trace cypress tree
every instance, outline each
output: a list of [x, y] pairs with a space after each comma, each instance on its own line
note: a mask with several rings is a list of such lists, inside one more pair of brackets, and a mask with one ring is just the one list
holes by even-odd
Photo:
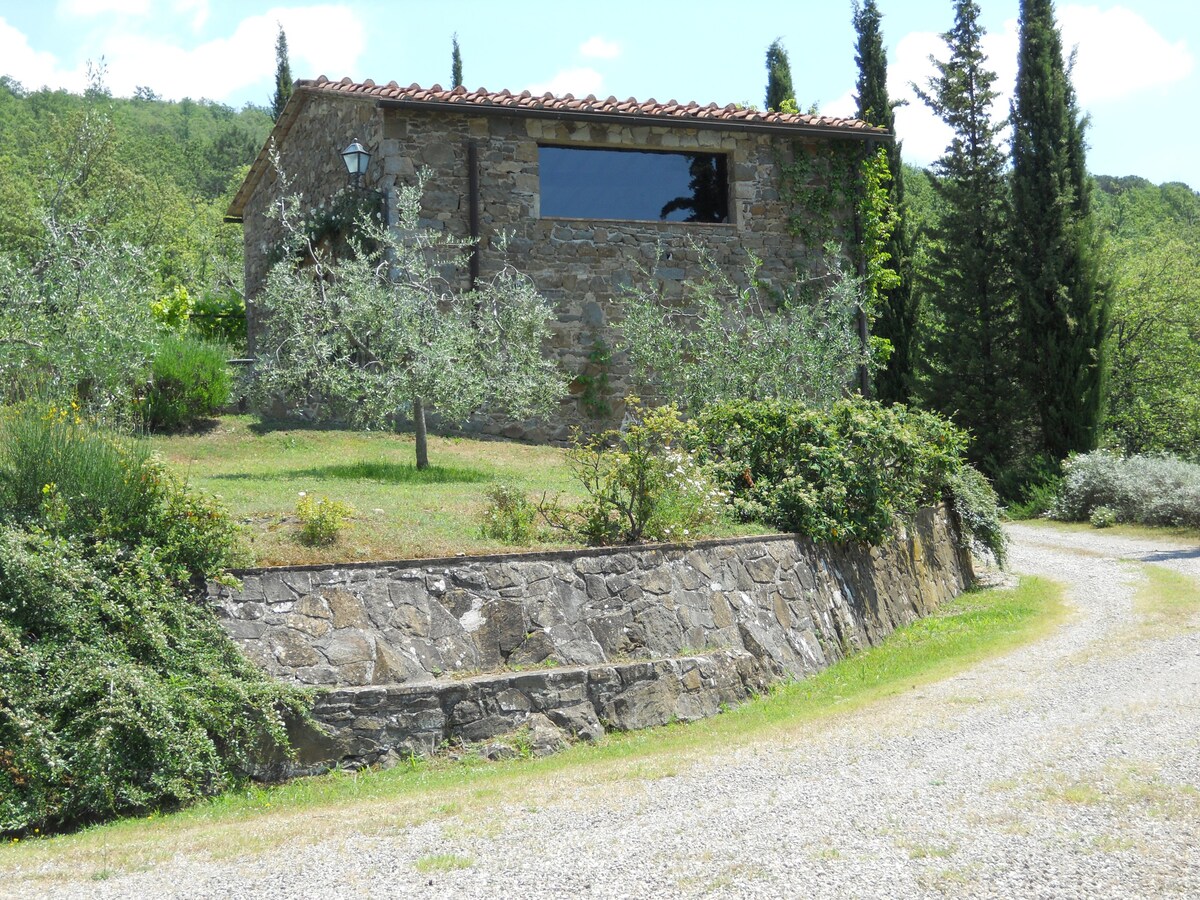
[[1080, 114], [1063, 53], [1052, 0], [1021, 0], [1018, 72], [1012, 108], [1012, 236], [1025, 382], [1040, 423], [1042, 451], [1055, 463], [1074, 451], [1090, 451], [1097, 443], [1104, 387], [1103, 342], [1108, 316], [1108, 296], [1099, 281], [1096, 237], [1090, 209], [1090, 183], [1086, 171], [1084, 136], [1087, 120]]
[[765, 99], [765, 109], [769, 111], [785, 111], [784, 106], [789, 100], [792, 107], [795, 108], [795, 98], [788, 56], [778, 37], [771, 43], [766, 52], [766, 67], [768, 74]]
[[[885, 293], [876, 312], [875, 334], [891, 342], [892, 351], [885, 368], [877, 375], [876, 394], [883, 402], [907, 402], [911, 397], [920, 301], [912, 286], [910, 243], [905, 212], [903, 173], [900, 142], [894, 141], [887, 147], [890, 201], [899, 219], [884, 250], [892, 257], [886, 265], [898, 276], [898, 284]], [[853, 24], [857, 35], [856, 61], [859, 68], [857, 104], [859, 118], [871, 124], [884, 127], [895, 136], [894, 104], [889, 100], [887, 89], [887, 62], [881, 34], [881, 15], [875, 0], [854, 4]]]
[[456, 32], [452, 37], [452, 65], [451, 88], [457, 88], [463, 84], [461, 53]]
[[272, 110], [274, 118], [278, 120], [293, 90], [293, 82], [288, 57], [288, 47], [285, 33], [280, 24], [275, 48], [276, 60], [275, 92], [272, 102]]
[[994, 478], [1012, 464], [1020, 414], [1016, 336], [1017, 314], [1004, 238], [1007, 220], [1006, 156], [998, 145], [1002, 127], [992, 120], [996, 75], [986, 67], [979, 5], [973, 0], [956, 0], [954, 27], [942, 36], [951, 54], [947, 61], [932, 60], [937, 74], [928, 80], [928, 90], [915, 89], [918, 96], [954, 131], [952, 141], [934, 165], [934, 190], [941, 203], [940, 216], [930, 235], [928, 273], [931, 327], [924, 355], [926, 404], [952, 417], [957, 424], [973, 433], [970, 460]]

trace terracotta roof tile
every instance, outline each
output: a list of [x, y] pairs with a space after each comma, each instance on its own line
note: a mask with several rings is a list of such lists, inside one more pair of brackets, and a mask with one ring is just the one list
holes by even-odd
[[468, 104], [497, 107], [556, 110], [595, 114], [626, 114], [681, 119], [718, 120], [779, 126], [797, 126], [868, 132], [883, 131], [858, 119], [804, 114], [791, 114], [740, 108], [734, 104], [719, 106], [714, 103], [700, 105], [694, 101], [682, 104], [673, 99], [661, 104], [653, 98], [641, 102], [632, 97], [622, 101], [613, 96], [601, 100], [592, 95], [580, 99], [569, 93], [558, 97], [550, 93], [535, 96], [527, 90], [515, 94], [506, 89], [492, 93], [483, 88], [469, 90], [462, 86], [447, 90], [439, 84], [424, 88], [415, 83], [403, 88], [394, 81], [380, 85], [369, 79], [357, 84], [347, 77], [335, 82], [322, 75], [314, 80], [301, 80], [296, 83], [297, 91], [368, 96], [382, 100], [429, 103]]

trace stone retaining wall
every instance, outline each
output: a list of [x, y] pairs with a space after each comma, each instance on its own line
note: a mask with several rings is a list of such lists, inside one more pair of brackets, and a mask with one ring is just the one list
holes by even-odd
[[[369, 761], [393, 749], [420, 750], [481, 730], [465, 727], [492, 717], [494, 725], [512, 726], [533, 711], [587, 702], [592, 722], [607, 717], [615, 727], [631, 727], [637, 716], [610, 718], [615, 689], [550, 703], [527, 694], [531, 708], [504, 710], [501, 695], [516, 686], [512, 678], [543, 679], [542, 695], [551, 690], [559, 671], [485, 676], [504, 669], [555, 666], [618, 673], [598, 676], [597, 685], [657, 681], [684, 656], [721, 669], [719, 650], [739, 663], [718, 680], [732, 694], [776, 678], [817, 672], [851, 651], [869, 646], [960, 592], [971, 579], [969, 556], [960, 550], [948, 510], [924, 510], [908, 528], [885, 546], [817, 545], [807, 539], [780, 535], [673, 545], [383, 563], [245, 570], [240, 591], [212, 584], [209, 593], [223, 624], [249, 657], [281, 680], [336, 689], [318, 704], [317, 716], [334, 730], [328, 760]], [[460, 707], [464, 690], [475, 707]], [[625, 664], [663, 660], [648, 668]]]

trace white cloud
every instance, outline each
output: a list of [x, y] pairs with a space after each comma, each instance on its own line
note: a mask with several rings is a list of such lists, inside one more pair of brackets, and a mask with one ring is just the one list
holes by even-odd
[[[935, 74], [935, 69], [928, 57], [932, 54], [945, 59], [949, 54], [939, 34], [931, 32], [914, 32], [904, 36], [897, 45], [893, 60], [889, 61], [888, 78], [888, 93], [891, 98], [907, 101], [907, 105], [899, 107], [896, 111], [896, 129], [898, 138], [903, 142], [905, 159], [918, 164], [926, 164], [941, 155], [951, 139], [952, 131], [934, 115], [913, 92], [912, 82], [925, 89], [929, 78]], [[1007, 112], [1007, 103], [997, 99], [994, 109], [1001, 116]]]
[[[890, 97], [908, 102], [896, 110], [896, 128], [899, 139], [904, 142], [904, 156], [915, 164], [923, 165], [931, 162], [942, 154], [952, 139], [952, 129], [939, 119], [917, 96], [911, 87], [914, 83], [922, 89], [928, 89], [928, 80], [937, 73], [930, 56], [945, 60], [950, 52], [939, 34], [928, 32], [915, 32], [907, 35], [897, 44], [895, 58], [889, 64], [888, 92]], [[984, 65], [997, 76], [992, 87], [999, 95], [992, 101], [993, 120], [1000, 122], [1008, 116], [1017, 67], [1018, 25], [1016, 19], [1005, 21], [1004, 30], [986, 34], [983, 39], [983, 50], [987, 58]]]
[[1081, 104], [1126, 98], [1142, 91], [1171, 84], [1187, 77], [1196, 63], [1183, 40], [1172, 43], [1135, 12], [1120, 6], [1102, 10], [1095, 6], [1064, 6], [1059, 14], [1065, 53], [1078, 46], [1078, 53], [1073, 79]]
[[287, 34], [291, 66], [294, 77], [307, 78], [323, 74], [335, 79], [345, 76], [366, 77], [355, 71], [366, 44], [365, 29], [357, 14], [345, 6], [320, 6], [297, 8], [279, 7], [241, 21], [231, 36], [212, 40], [189, 50], [168, 41], [137, 34], [111, 34], [102, 44], [108, 67], [108, 85], [115, 95], [130, 95], [137, 85], [147, 85], [166, 98], [201, 97], [220, 100], [272, 76], [275, 68], [274, 45], [280, 23]]
[[600, 96], [603, 89], [603, 75], [591, 68], [584, 67], [561, 70], [547, 81], [529, 86], [531, 93], [539, 95], [549, 92], [557, 96], [569, 93], [582, 97], [592, 94]]
[[150, 0], [61, 0], [58, 6], [58, 14], [60, 18], [91, 18], [106, 14], [145, 15], [150, 11]]
[[173, 7], [174, 13], [182, 15], [192, 14], [191, 25], [192, 30], [197, 32], [201, 30], [207, 22], [210, 12], [209, 0], [175, 0]]
[[604, 59], [613, 59], [619, 56], [621, 51], [620, 45], [615, 42], [606, 41], [602, 36], [597, 35], [590, 38], [579, 47], [579, 53], [585, 57]]
[[28, 89], [35, 90], [44, 86], [56, 88], [62, 87], [81, 92], [86, 86], [86, 76], [82, 69], [71, 71], [60, 68], [58, 60], [53, 54], [43, 51], [36, 51], [29, 45], [27, 37], [0, 17], [0, 58], [3, 62], [3, 73], [15, 79]]
[[[128, 96], [144, 84], [168, 100], [187, 96], [221, 101], [251, 86], [271, 80], [275, 69], [274, 45], [280, 23], [287, 34], [293, 76], [306, 79], [323, 73], [332, 78], [366, 76], [356, 70], [366, 45], [366, 29], [355, 11], [344, 5], [324, 5], [309, 7], [277, 7], [242, 20], [232, 34], [188, 48], [171, 39], [140, 34], [125, 23], [97, 36], [88, 55], [97, 61], [103, 56], [107, 68], [105, 82], [114, 95]], [[0, 18], [0, 59], [5, 73], [32, 90], [44, 86], [82, 92], [87, 83], [83, 65], [76, 70], [63, 69], [53, 54], [32, 50], [25, 35]], [[192, 14], [191, 26], [197, 30], [205, 25], [209, 9], [208, 0], [176, 0], [175, 11]], [[102, 5], [115, 9], [123, 0], [102, 0]], [[124, 6], [133, 7], [132, 0], [124, 0]]]
[[847, 118], [857, 116], [857, 107], [854, 91], [850, 89], [829, 103], [818, 103], [819, 114], [829, 116]]

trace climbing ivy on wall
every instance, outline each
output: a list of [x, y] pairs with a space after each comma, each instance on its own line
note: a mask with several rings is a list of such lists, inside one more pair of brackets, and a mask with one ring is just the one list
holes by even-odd
[[[781, 196], [788, 208], [788, 223], [791, 233], [802, 241], [810, 252], [817, 253], [839, 232], [845, 235], [849, 223], [844, 216], [853, 196], [858, 160], [856, 149], [841, 145], [808, 145], [796, 142], [792, 146], [791, 161], [778, 160]], [[842, 239], [843, 251], [848, 250], [848, 240]]]
[[610, 387], [609, 372], [612, 360], [612, 348], [601, 338], [596, 338], [592, 349], [587, 358], [588, 362], [584, 369], [574, 380], [580, 389], [579, 400], [580, 406], [587, 415], [593, 418], [604, 418], [611, 414], [612, 408], [609, 397]]
[[867, 308], [870, 313], [876, 310], [880, 296], [898, 286], [901, 280], [899, 274], [885, 264], [893, 258], [886, 248], [898, 221], [898, 214], [891, 201], [889, 189], [891, 177], [887, 152], [883, 147], [873, 154], [867, 155], [858, 168], [857, 203], [862, 239], [861, 253], [864, 264], [865, 287], [867, 294]]
[[[781, 196], [788, 208], [788, 222], [791, 233], [802, 241], [811, 258], [818, 257], [817, 251], [831, 243], [840, 246], [840, 253], [860, 264], [863, 279], [864, 307], [869, 321], [875, 317], [881, 295], [896, 285], [899, 276], [885, 264], [892, 258], [885, 247], [897, 223], [897, 214], [891, 203], [888, 188], [891, 179], [885, 148], [866, 154], [858, 144], [805, 145], [793, 143], [791, 161], [779, 161]], [[872, 339], [873, 354], [879, 362], [886, 361], [892, 347], [886, 340]], [[859, 227], [848, 215], [851, 210]]]

